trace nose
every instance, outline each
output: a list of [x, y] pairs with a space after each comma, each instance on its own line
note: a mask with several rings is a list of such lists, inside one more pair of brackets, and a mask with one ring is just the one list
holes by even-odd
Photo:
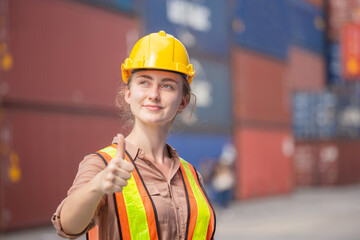
[[160, 99], [160, 93], [159, 88], [158, 86], [154, 84], [150, 90], [149, 96], [149, 100], [150, 99], [154, 101], [159, 101]]

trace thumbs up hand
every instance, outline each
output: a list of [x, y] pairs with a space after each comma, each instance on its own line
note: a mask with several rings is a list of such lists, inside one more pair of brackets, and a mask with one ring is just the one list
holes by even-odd
[[123, 188], [127, 185], [127, 181], [131, 178], [131, 173], [134, 169], [134, 166], [128, 161], [124, 160], [125, 146], [125, 141], [123, 135], [119, 134], [117, 136], [118, 141], [117, 146], [117, 151], [115, 156], [109, 163], [106, 168], [99, 173], [96, 177], [97, 178], [96, 185], [96, 189], [97, 189], [104, 194], [111, 194], [117, 192], [121, 192]]

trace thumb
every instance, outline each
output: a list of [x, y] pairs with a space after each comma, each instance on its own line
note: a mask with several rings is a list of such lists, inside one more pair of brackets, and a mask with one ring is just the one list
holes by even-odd
[[121, 134], [117, 134], [117, 151], [115, 157], [116, 158], [123, 160], [124, 159], [125, 147], [125, 143], [124, 136]]

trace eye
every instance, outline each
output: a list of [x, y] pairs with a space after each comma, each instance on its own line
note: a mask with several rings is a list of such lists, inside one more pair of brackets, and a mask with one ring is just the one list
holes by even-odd
[[140, 80], [138, 83], [139, 85], [144, 86], [145, 86], [145, 87], [150, 85], [150, 82], [147, 80]]
[[169, 84], [163, 84], [162, 87], [163, 88], [167, 90], [174, 90], [175, 89], [173, 85]]

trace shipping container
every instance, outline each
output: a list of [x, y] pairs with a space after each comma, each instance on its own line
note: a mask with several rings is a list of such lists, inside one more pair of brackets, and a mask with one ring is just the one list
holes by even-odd
[[88, 5], [70, 1], [50, 0], [20, 0], [16, 1], [9, 1], [9, 36], [11, 49], [14, 60], [13, 68], [4, 74], [1, 94], [3, 98], [10, 102], [14, 101], [26, 104], [33, 103], [60, 104], [74, 106], [99, 107], [97, 108], [113, 106], [115, 96], [118, 88], [122, 82], [121, 75], [121, 64], [138, 38], [138, 21], [134, 18], [95, 8]]
[[236, 164], [237, 178], [236, 194], [237, 199], [244, 199], [263, 196], [288, 193], [292, 190], [294, 185], [293, 172], [293, 162], [292, 158], [294, 149], [294, 144], [291, 135], [290, 129], [251, 128], [244, 127], [235, 129], [235, 135], [234, 139], [236, 148], [238, 155]]
[[108, 9], [113, 10], [120, 11], [132, 14], [133, 13], [135, 12], [135, 1], [137, 0], [74, 0], [72, 1], [77, 1], [83, 3], [90, 4], [94, 6]]
[[222, 1], [208, 1], [186, 0], [181, 1], [177, 0], [140, 0], [142, 8], [143, 22], [146, 33], [157, 32], [161, 30], [173, 35], [181, 41], [186, 46], [190, 53], [197, 52], [223, 57], [227, 57], [229, 53], [229, 16], [228, 12], [229, 5]]
[[2, 109], [0, 131], [1, 148], [0, 169], [1, 173], [0, 186], [0, 231], [16, 230], [16, 229], [50, 224], [50, 219], [56, 208], [65, 197], [67, 192], [71, 185], [77, 171], [79, 162], [87, 155], [110, 145], [115, 135], [123, 130], [121, 121], [117, 118], [101, 117], [86, 115], [74, 115], [11, 109]]
[[355, 21], [360, 21], [360, 2], [357, 0], [326, 0], [327, 18], [327, 37], [329, 41], [334, 42], [338, 42], [340, 37], [341, 26], [346, 22]]
[[238, 1], [232, 1], [232, 8], [233, 14], [232, 27], [233, 38], [234, 43], [243, 47], [247, 48], [285, 60], [287, 55], [287, 51], [290, 25], [288, 19], [288, 3], [284, 0], [275, 0], [271, 1], [261, 0], [240, 0]]
[[344, 84], [344, 81], [341, 75], [341, 64], [342, 60], [340, 52], [340, 48], [338, 43], [329, 43], [326, 49], [327, 53], [326, 55], [327, 57], [327, 81], [328, 85], [332, 86], [335, 85], [339, 85]]
[[[360, 23], [346, 23], [341, 28], [341, 37], [340, 42], [342, 58], [341, 65], [343, 78], [347, 81], [360, 81]], [[360, 7], [359, 10], [360, 12]]]
[[339, 164], [341, 160], [339, 157], [339, 149], [338, 144], [334, 141], [321, 141], [317, 143], [317, 164], [316, 185], [322, 186], [333, 185], [338, 184], [339, 172]]
[[209, 133], [229, 133], [231, 129], [232, 119], [231, 88], [229, 64], [225, 62], [221, 62], [194, 55], [190, 57], [190, 61], [193, 65], [196, 74], [191, 86], [192, 91], [196, 97], [196, 101], [192, 100], [192, 102], [183, 112], [178, 115], [173, 128], [175, 132], [186, 132]]
[[176, 149], [180, 157], [191, 163], [194, 167], [198, 169], [202, 162], [214, 160], [215, 161], [219, 160], [225, 146], [232, 143], [232, 139], [230, 135], [224, 134], [204, 134], [182, 133], [171, 133], [168, 138], [167, 141], [170, 145]]
[[325, 30], [325, 21], [324, 14], [322, 10], [316, 7], [305, 1], [293, 0], [289, 0], [289, 10], [290, 34], [290, 42], [294, 44], [315, 52], [319, 54], [324, 54], [324, 48], [325, 38], [324, 34]]
[[[9, 22], [8, 0], [4, 0], [0, 1], [0, 19], [1, 17], [0, 26], [0, 32], [1, 30], [0, 39], [0, 79], [4, 78], [3, 77], [1, 72], [4, 71], [9, 71], [12, 67], [13, 63], [12, 50], [9, 44], [9, 28], [8, 30]], [[0, 90], [2, 88], [1, 84], [0, 86]], [[0, 98], [1, 100], [1, 96], [0, 94]]]
[[316, 133], [315, 110], [315, 98], [314, 93], [308, 92], [296, 92], [293, 94], [292, 113], [292, 118], [294, 137], [297, 139], [316, 139]]
[[232, 85], [233, 107], [233, 112], [236, 123], [241, 122], [248, 122], [283, 125], [290, 125], [290, 101], [289, 87], [286, 81], [286, 71], [287, 67], [284, 63], [273, 58], [240, 48], [234, 48], [232, 56]]
[[337, 125], [336, 120], [337, 116], [336, 114], [338, 103], [338, 99], [335, 93], [327, 91], [323, 91], [315, 95], [315, 109], [314, 114], [316, 133], [316, 137], [319, 139], [330, 139], [336, 137]]
[[328, 139], [336, 137], [337, 131], [337, 112], [338, 100], [336, 94], [332, 92], [326, 91], [322, 91], [320, 92], [295, 92], [293, 95], [293, 103], [292, 107], [293, 111], [293, 128], [295, 139]]
[[341, 138], [360, 138], [360, 83], [351, 83], [353, 84], [342, 85], [344, 86], [339, 86], [333, 91], [336, 91], [338, 96], [337, 119], [337, 135]]
[[324, 2], [328, 0], [304, 0], [307, 2], [313, 5], [314, 6], [315, 6], [320, 9], [324, 9], [325, 4], [326, 3]]
[[294, 185], [297, 187], [309, 187], [315, 185], [317, 178], [316, 172], [317, 170], [317, 160], [318, 162], [317, 153], [317, 147], [314, 141], [296, 141], [295, 144], [294, 154], [293, 158], [294, 162]]
[[337, 141], [339, 152], [338, 159], [339, 157], [338, 164], [339, 169], [338, 172], [338, 180], [339, 184], [349, 184], [360, 183], [360, 139], [352, 140], [341, 140]]
[[302, 90], [307, 91], [319, 91], [325, 88], [326, 84], [325, 77], [326, 79], [325, 61], [324, 56], [296, 46], [292, 45], [289, 48], [286, 75], [287, 81], [290, 86], [290, 91]]

